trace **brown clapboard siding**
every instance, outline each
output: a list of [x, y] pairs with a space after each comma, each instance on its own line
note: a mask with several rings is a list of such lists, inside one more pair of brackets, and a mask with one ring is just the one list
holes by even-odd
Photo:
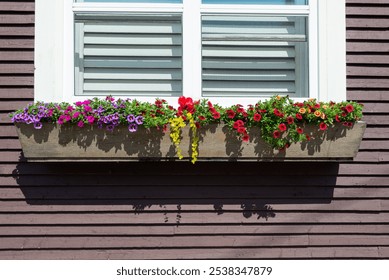
[[325, 163], [294, 163], [270, 162], [248, 163], [199, 162], [195, 166], [185, 162], [99, 163], [29, 163], [23, 158], [15, 129], [8, 118], [8, 113], [33, 101], [33, 87], [34, 1], [0, 1], [0, 259], [197, 259], [226, 259], [237, 258], [260, 259], [389, 259], [389, 82], [389, 35], [387, 30], [389, 21], [389, 0], [347, 0], [347, 68], [348, 98], [365, 104], [365, 120], [368, 126], [357, 157], [353, 162]]

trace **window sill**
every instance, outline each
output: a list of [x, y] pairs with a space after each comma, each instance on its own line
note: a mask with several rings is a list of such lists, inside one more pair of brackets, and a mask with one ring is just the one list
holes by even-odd
[[[168, 134], [156, 129], [139, 129], [136, 133], [130, 134], [126, 126], [118, 127], [111, 133], [96, 127], [80, 128], [74, 125], [64, 125], [60, 127], [55, 124], [45, 124], [41, 130], [34, 129], [32, 125], [17, 123], [16, 127], [25, 157], [28, 161], [37, 162], [112, 161], [140, 161], [144, 160], [159, 161], [166, 161], [177, 160], [174, 146]], [[235, 133], [229, 131], [227, 127], [216, 125], [201, 129], [201, 133], [199, 145], [199, 161], [325, 161], [352, 160], [356, 155], [367, 124], [363, 122], [358, 122], [351, 128], [347, 128], [341, 125], [336, 125], [323, 132], [312, 126], [306, 126], [304, 130], [313, 134], [314, 140], [300, 144], [292, 144], [287, 150], [281, 151], [274, 150], [260, 138], [258, 128], [250, 129], [250, 142], [244, 143], [236, 138]], [[183, 156], [189, 158], [190, 142], [190, 134], [187, 126], [182, 132], [182, 140], [180, 145], [183, 150]]]

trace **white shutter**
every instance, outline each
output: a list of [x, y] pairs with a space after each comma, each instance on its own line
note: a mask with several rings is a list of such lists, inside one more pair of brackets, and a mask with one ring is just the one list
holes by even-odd
[[155, 96], [180, 96], [182, 91], [182, 32], [180, 15], [116, 15], [76, 14], [76, 57], [75, 61], [76, 73], [76, 94], [81, 95], [108, 95]]
[[273, 16], [203, 15], [202, 20], [202, 78], [203, 96], [207, 97], [218, 96], [235, 96], [239, 97], [250, 96], [259, 96], [279, 94], [286, 94], [296, 97], [303, 97], [308, 95], [308, 48], [306, 32], [306, 18], [302, 16]]

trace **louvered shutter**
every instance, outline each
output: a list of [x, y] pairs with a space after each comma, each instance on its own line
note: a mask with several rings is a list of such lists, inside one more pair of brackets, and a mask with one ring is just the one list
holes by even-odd
[[203, 96], [207, 97], [218, 96], [235, 96], [239, 97], [252, 96], [262, 96], [278, 94], [287, 94], [293, 97], [304, 97], [308, 95], [308, 48], [306, 32], [306, 18], [301, 16], [267, 16], [233, 15], [202, 15], [202, 80]]
[[161, 15], [153, 14], [141, 15], [137, 14], [129, 15], [108, 15], [76, 14], [75, 23], [76, 47], [75, 70], [76, 91], [77, 95], [105, 95], [109, 94], [116, 95], [145, 96], [179, 96], [182, 92], [182, 28], [180, 15]]

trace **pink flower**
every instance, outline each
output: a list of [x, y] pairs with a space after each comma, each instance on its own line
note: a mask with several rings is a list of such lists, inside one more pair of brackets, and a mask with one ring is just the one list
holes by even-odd
[[88, 115], [87, 120], [89, 124], [93, 124], [95, 120], [94, 116], [89, 116]]
[[77, 124], [77, 126], [81, 128], [84, 127], [84, 122], [83, 121], [79, 121]]
[[85, 105], [87, 106], [84, 106], [84, 110], [87, 112], [91, 112], [92, 110], [92, 109], [89, 105]]
[[77, 119], [79, 117], [80, 113], [79, 112], [75, 112], [73, 115], [73, 119]]

